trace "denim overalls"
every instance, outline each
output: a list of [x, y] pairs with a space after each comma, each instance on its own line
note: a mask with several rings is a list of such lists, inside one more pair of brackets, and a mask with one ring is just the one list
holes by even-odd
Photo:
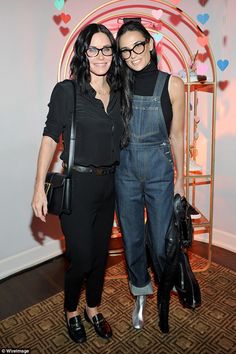
[[[171, 219], [173, 208], [174, 180], [174, 173], [172, 155], [167, 131], [160, 100], [164, 85], [169, 74], [160, 71], [157, 80], [153, 96], [133, 96], [133, 115], [130, 122], [130, 142], [127, 148], [121, 150], [120, 164], [116, 171], [116, 183], [117, 205], [118, 216], [123, 236], [131, 292], [135, 295], [147, 295], [153, 292], [149, 274], [147, 269], [146, 246], [148, 243], [153, 261], [155, 271], [158, 279], [159, 279], [165, 263], [165, 236]], [[145, 206], [147, 211], [147, 223], [145, 226], [144, 213]]]

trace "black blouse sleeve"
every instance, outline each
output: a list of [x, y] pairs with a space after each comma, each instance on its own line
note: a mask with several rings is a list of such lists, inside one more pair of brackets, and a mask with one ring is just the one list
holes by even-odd
[[64, 81], [56, 84], [52, 92], [49, 104], [48, 103], [49, 110], [45, 124], [45, 127], [43, 132], [43, 136], [48, 136], [52, 138], [57, 144], [61, 134], [64, 130], [70, 114], [73, 108], [72, 105], [73, 93], [72, 89], [74, 89], [68, 79]]

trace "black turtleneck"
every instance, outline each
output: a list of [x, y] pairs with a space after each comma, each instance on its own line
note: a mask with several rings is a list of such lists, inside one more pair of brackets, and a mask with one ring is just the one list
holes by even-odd
[[[150, 62], [143, 70], [139, 71], [134, 71], [134, 94], [141, 96], [152, 96], [154, 91], [155, 86], [159, 71], [153, 62]], [[168, 89], [168, 85], [170, 74], [165, 83], [162, 94], [161, 99], [161, 103], [162, 109], [166, 124], [168, 135], [170, 134], [170, 130], [172, 118], [172, 107], [169, 95]]]

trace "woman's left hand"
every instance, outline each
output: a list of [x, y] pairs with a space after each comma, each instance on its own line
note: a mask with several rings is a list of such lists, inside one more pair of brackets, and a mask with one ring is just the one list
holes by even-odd
[[177, 193], [181, 195], [179, 196], [184, 196], [185, 192], [184, 191], [184, 180], [182, 178], [180, 179], [177, 178], [175, 183], [174, 190], [174, 194], [178, 194]]

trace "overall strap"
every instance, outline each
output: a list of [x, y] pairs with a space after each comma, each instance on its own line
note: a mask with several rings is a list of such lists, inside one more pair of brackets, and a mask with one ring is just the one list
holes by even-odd
[[161, 97], [165, 83], [169, 75], [170, 74], [160, 71], [159, 70], [158, 75], [154, 91], [153, 96]]

